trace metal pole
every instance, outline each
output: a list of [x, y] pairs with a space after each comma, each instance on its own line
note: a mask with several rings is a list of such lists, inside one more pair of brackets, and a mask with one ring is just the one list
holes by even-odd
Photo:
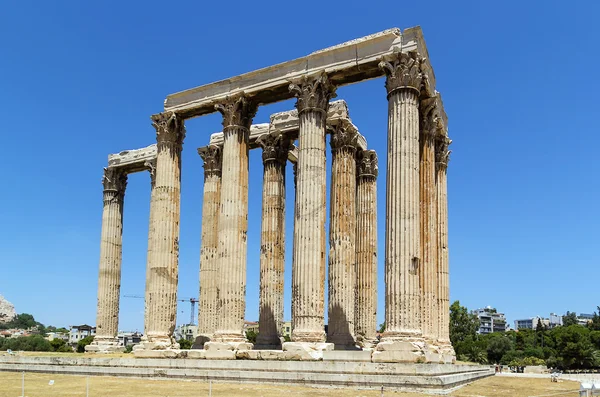
[[89, 376], [86, 376], [86, 397], [89, 397]]
[[209, 397], [212, 397], [212, 380], [209, 380]]
[[24, 381], [25, 373], [23, 370], [22, 375], [22, 392], [21, 396], [24, 397], [25, 397], [25, 383]]
[[382, 384], [381, 389], [381, 397], [384, 397], [384, 387]]

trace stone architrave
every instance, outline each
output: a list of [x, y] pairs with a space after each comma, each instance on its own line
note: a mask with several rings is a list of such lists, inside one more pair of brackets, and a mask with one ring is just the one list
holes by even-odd
[[449, 283], [448, 226], [447, 179], [447, 169], [450, 152], [448, 148], [451, 141], [446, 134], [446, 129], [443, 127], [436, 137], [435, 146], [436, 172], [437, 218], [438, 223], [437, 230], [438, 291], [439, 321], [438, 336], [439, 334], [438, 344], [443, 361], [447, 363], [453, 363], [456, 359], [456, 354], [450, 341], [449, 330]]
[[335, 344], [336, 349], [355, 349], [354, 323], [355, 309], [356, 261], [356, 155], [358, 133], [350, 123], [341, 123], [331, 133], [332, 166], [331, 171], [329, 259], [329, 315], [327, 341]]
[[291, 142], [285, 135], [265, 135], [258, 141], [264, 150], [262, 156], [264, 165], [262, 203], [261, 247], [260, 254], [260, 286], [259, 331], [255, 347], [263, 349], [281, 347], [280, 333], [283, 322], [284, 297], [285, 229], [285, 169]]
[[357, 177], [356, 210], [357, 217], [356, 232], [356, 284], [355, 335], [358, 345], [364, 348], [372, 348], [377, 342], [376, 332], [377, 328], [377, 250], [377, 192], [378, 158], [376, 152], [372, 150], [358, 151], [357, 162]]
[[419, 274], [421, 291], [421, 321], [423, 336], [427, 344], [425, 358], [427, 362], [439, 362], [440, 358], [439, 351], [437, 344], [438, 338], [438, 296], [437, 235], [437, 203], [435, 157], [435, 136], [437, 132], [436, 124], [440, 117], [435, 97], [422, 99], [420, 111], [421, 119], [420, 144], [420, 212], [421, 266]]
[[94, 351], [111, 351], [124, 350], [118, 348], [118, 341], [117, 337], [118, 329], [122, 255], [123, 209], [124, 197], [127, 181], [127, 175], [123, 170], [113, 167], [104, 168], [103, 184], [104, 188], [103, 195], [103, 207], [99, 270], [97, 318], [96, 327], [96, 335], [90, 349]]
[[137, 350], [157, 350], [170, 349], [179, 347], [173, 337], [173, 332], [176, 324], [178, 275], [180, 205], [181, 167], [181, 154], [185, 131], [184, 122], [174, 113], [168, 112], [151, 116], [153, 125], [156, 130], [157, 146], [157, 154], [155, 176], [155, 184], [152, 195], [150, 230], [153, 236], [149, 239], [151, 245], [147, 279], [145, 335]]
[[[322, 74], [315, 77], [305, 77], [299, 82], [290, 84], [289, 89], [297, 98], [296, 108], [298, 109], [299, 125], [297, 179], [294, 231], [294, 247], [292, 269], [292, 342], [315, 343], [325, 341], [324, 318], [325, 247], [326, 195], [326, 120], [329, 101], [335, 94], [335, 88], [330, 82], [326, 74]], [[286, 350], [286, 342], [282, 347]]]
[[217, 328], [218, 316], [217, 310], [218, 254], [218, 222], [220, 210], [221, 175], [222, 168], [221, 147], [214, 145], [210, 145], [197, 151], [204, 161], [204, 190], [202, 214], [202, 228], [200, 258], [200, 283], [198, 317], [198, 336], [193, 348], [202, 348], [205, 342], [209, 341]]
[[220, 343], [210, 347], [222, 346], [227, 349], [239, 347], [246, 342], [244, 332], [247, 247], [248, 212], [248, 151], [249, 129], [258, 107], [243, 95], [237, 95], [214, 107], [223, 115], [223, 126], [224, 140], [222, 150], [222, 166], [220, 208], [218, 223], [218, 280], [217, 284], [218, 298], [217, 304], [218, 320], [213, 340]]
[[423, 78], [421, 67], [423, 60], [415, 51], [410, 53], [397, 53], [381, 61], [380, 66], [386, 73], [386, 84], [388, 103], [388, 137], [386, 203], [386, 234], [385, 273], [386, 329], [373, 355], [373, 360], [380, 362], [418, 362], [424, 360], [424, 345], [420, 321], [421, 298], [419, 284], [419, 269], [421, 265], [420, 249], [419, 160], [419, 96]]

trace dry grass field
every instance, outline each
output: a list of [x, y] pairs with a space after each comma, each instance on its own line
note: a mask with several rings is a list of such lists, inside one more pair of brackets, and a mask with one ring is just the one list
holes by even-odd
[[[85, 377], [61, 375], [25, 373], [25, 397], [53, 397], [86, 396], [86, 382], [89, 382], [89, 397], [174, 397], [209, 396], [209, 385], [203, 382], [163, 380], [133, 379], [109, 377]], [[452, 393], [453, 397], [519, 397], [542, 396], [546, 397], [577, 396], [578, 383], [566, 381], [552, 384], [549, 379], [502, 377], [490, 377], [466, 386]], [[286, 386], [212, 383], [212, 393], [213, 397], [238, 396], [243, 397], [258, 396], [262, 397], [297, 396], [326, 397], [379, 397], [383, 394], [379, 390], [332, 389]], [[21, 397], [21, 374], [0, 372], [0, 397]], [[423, 396], [415, 393], [399, 393], [384, 390], [383, 396], [408, 397]]]

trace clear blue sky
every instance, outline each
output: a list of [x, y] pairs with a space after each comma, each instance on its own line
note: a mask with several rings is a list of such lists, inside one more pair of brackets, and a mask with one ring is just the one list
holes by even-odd
[[[8, 2], [3, 3], [0, 18], [1, 193], [0, 198], [0, 293], [15, 304], [18, 312], [29, 312], [45, 324], [64, 325], [95, 322], [97, 280], [102, 204], [101, 175], [109, 153], [146, 146], [156, 141], [148, 116], [161, 110], [165, 95], [302, 56], [316, 50], [392, 27], [421, 26], [449, 118], [449, 131], [454, 143], [449, 172], [449, 212], [451, 296], [472, 309], [492, 304], [511, 319], [564, 311], [592, 312], [598, 304], [600, 269], [598, 122], [600, 3], [592, 1], [558, 2], [554, 1], [364, 2], [123, 2]], [[202, 199], [202, 162], [195, 150], [221, 127], [218, 113], [188, 121], [183, 154], [179, 296], [197, 297]], [[383, 78], [338, 89], [339, 98], [347, 100], [353, 120], [380, 156], [379, 201], [379, 321], [383, 320], [384, 199], [387, 108]], [[149, 207], [149, 175], [145, 173], [130, 176], [125, 205], [122, 294], [143, 294]], [[258, 319], [258, 279], [262, 167], [259, 150], [251, 153], [247, 319]], [[143, 329], [143, 300], [121, 299], [121, 329]], [[293, 108], [293, 100], [260, 108], [254, 122], [266, 122], [270, 113]], [[286, 318], [290, 318], [291, 247], [288, 243], [286, 270]], [[190, 304], [181, 303], [178, 310], [178, 324], [188, 321]], [[291, 243], [292, 207], [287, 216], [287, 238]]]

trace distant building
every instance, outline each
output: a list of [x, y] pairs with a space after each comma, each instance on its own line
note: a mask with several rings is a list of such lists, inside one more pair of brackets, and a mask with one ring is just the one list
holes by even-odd
[[495, 332], [505, 332], [507, 324], [506, 323], [506, 319], [504, 313], [498, 313], [496, 309], [489, 306], [482, 309], [477, 309], [472, 313], [476, 314], [479, 319], [480, 324], [479, 328], [477, 332], [480, 334], [487, 334]]
[[57, 339], [64, 340], [65, 342], [69, 342], [69, 334], [62, 332], [48, 332], [47, 335], [46, 339], [49, 341], [51, 341]]
[[549, 318], [545, 318], [538, 316], [526, 319], [515, 320], [515, 330], [524, 329], [531, 329], [535, 330], [537, 328], [538, 322], [541, 322], [542, 326], [549, 329], [552, 329], [563, 324], [562, 318], [563, 317], [551, 312]]
[[124, 332], [122, 331], [118, 333], [117, 337], [119, 342], [119, 346], [123, 346], [124, 347], [128, 346], [132, 346], [140, 343], [141, 341], [142, 334], [137, 332]]
[[96, 333], [96, 328], [86, 324], [82, 325], [76, 326], [70, 326], [69, 339], [69, 344], [75, 345], [82, 339], [89, 336], [94, 336]]
[[578, 324], [581, 325], [585, 326], [593, 320], [594, 316], [595, 315], [591, 314], [580, 313], [577, 317]]
[[176, 328], [174, 332], [174, 338], [177, 340], [183, 339], [188, 340], [194, 342], [198, 334], [198, 326], [196, 325], [184, 324], [186, 325], [181, 325]]
[[[257, 333], [259, 332], [259, 323], [257, 322], [249, 321], [245, 321], [244, 326], [244, 332], [249, 331], [253, 331]], [[284, 321], [281, 326], [280, 334], [283, 336], [291, 337], [291, 321]]]
[[562, 316], [558, 315], [554, 313], [550, 313], [549, 322], [548, 328], [552, 329], [558, 326], [562, 326], [563, 324]]

